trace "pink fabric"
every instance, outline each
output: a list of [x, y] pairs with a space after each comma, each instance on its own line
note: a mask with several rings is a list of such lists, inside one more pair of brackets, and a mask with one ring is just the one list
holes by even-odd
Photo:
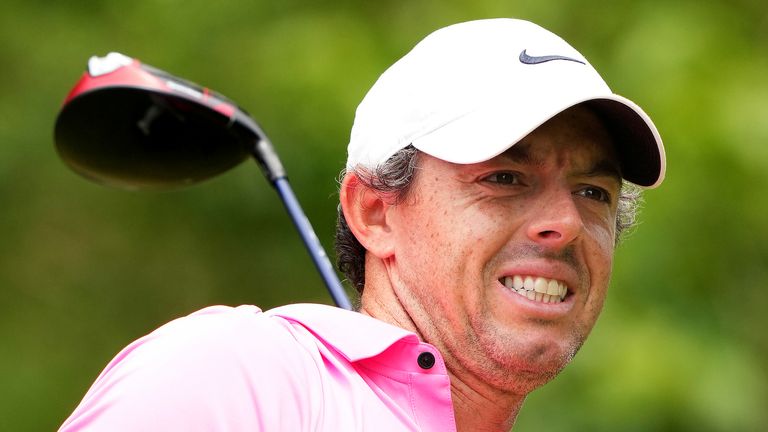
[[[171, 322], [128, 346], [107, 365], [60, 431], [455, 431], [448, 375], [440, 354], [432, 345], [419, 342], [416, 335], [361, 314], [321, 305], [302, 304], [286, 306], [263, 312], [255, 306], [210, 307]], [[436, 361], [430, 369], [421, 368], [416, 359], [424, 352], [432, 353]]]

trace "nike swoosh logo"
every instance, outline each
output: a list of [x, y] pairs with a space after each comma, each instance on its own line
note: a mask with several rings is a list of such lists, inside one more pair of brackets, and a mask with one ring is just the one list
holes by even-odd
[[556, 60], [560, 60], [569, 61], [585, 64], [585, 62], [571, 57], [556, 55], [534, 56], [527, 55], [526, 48], [520, 53], [519, 60], [521, 63], [533, 65], [547, 62]]

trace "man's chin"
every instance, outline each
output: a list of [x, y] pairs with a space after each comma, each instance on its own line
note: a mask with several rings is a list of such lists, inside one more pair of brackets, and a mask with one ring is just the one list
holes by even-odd
[[550, 361], [546, 363], [537, 362], [539, 363], [519, 362], [508, 367], [503, 379], [499, 383], [501, 388], [505, 390], [516, 394], [525, 395], [544, 385], [556, 377], [563, 369], [568, 364], [569, 360], [563, 360], [561, 361]]
[[520, 394], [526, 394], [535, 389], [542, 386], [557, 376], [573, 358], [581, 347], [580, 339], [567, 342], [562, 339], [558, 341], [538, 339], [529, 343], [518, 340], [502, 346], [497, 345], [489, 354], [496, 366], [497, 370], [496, 378], [501, 386], [512, 392]]

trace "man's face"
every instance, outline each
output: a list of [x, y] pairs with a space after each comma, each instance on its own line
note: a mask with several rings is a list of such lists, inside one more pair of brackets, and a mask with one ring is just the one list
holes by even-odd
[[575, 354], [591, 330], [601, 310], [609, 282], [615, 236], [615, 222], [620, 183], [618, 164], [609, 135], [593, 113], [577, 106], [548, 121], [502, 155], [486, 162], [467, 165], [451, 164], [423, 154], [414, 184], [405, 200], [388, 210], [395, 243], [393, 256], [384, 261], [394, 290], [423, 338], [443, 351], [452, 374], [470, 374], [504, 390], [525, 393], [553, 378]]

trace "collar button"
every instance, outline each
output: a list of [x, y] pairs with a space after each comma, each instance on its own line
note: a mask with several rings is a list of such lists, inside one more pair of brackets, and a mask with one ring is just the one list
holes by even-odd
[[430, 352], [423, 352], [418, 355], [417, 361], [418, 365], [423, 369], [430, 369], [434, 366], [435, 362], [435, 356]]

